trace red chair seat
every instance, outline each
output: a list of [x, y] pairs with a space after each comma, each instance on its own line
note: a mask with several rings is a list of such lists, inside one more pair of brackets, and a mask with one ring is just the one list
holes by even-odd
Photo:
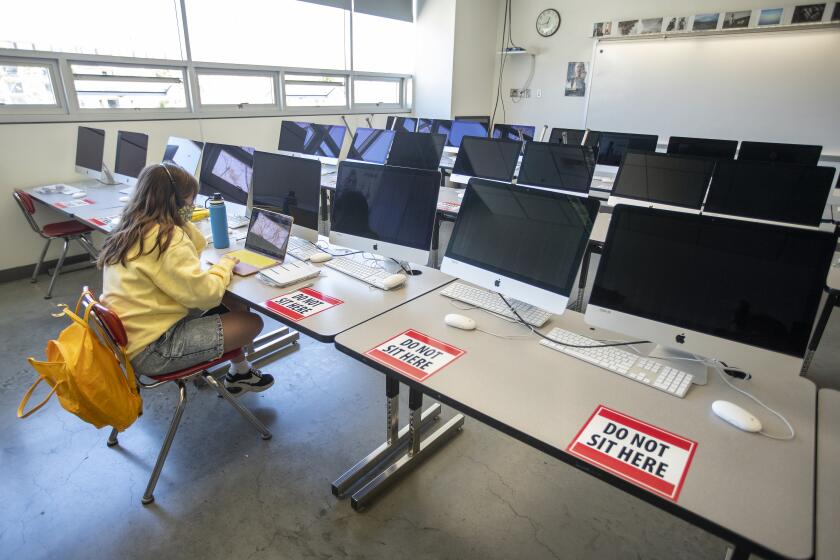
[[236, 349], [223, 354], [221, 357], [215, 360], [204, 362], [179, 371], [169, 373], [157, 376], [146, 376], [157, 381], [171, 381], [191, 376], [203, 370], [207, 369], [225, 361], [229, 360], [240, 352], [240, 349]]
[[42, 229], [43, 234], [51, 238], [57, 238], [85, 233], [94, 231], [92, 228], [80, 222], [73, 220], [60, 222], [44, 225]]

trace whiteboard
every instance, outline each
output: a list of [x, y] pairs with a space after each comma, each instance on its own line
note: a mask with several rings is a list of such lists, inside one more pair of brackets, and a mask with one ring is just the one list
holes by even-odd
[[671, 135], [823, 145], [823, 155], [840, 156], [840, 28], [818, 30], [659, 38], [598, 42], [595, 47], [586, 120], [587, 129], [658, 134], [662, 144]]

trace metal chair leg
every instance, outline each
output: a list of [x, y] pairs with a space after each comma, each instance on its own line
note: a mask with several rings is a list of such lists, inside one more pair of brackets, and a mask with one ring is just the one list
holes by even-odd
[[92, 241], [88, 236], [90, 234], [84, 233], [79, 236], [76, 240], [89, 255], [92, 261], [96, 261], [98, 258], [98, 252], [95, 247]]
[[111, 432], [107, 441], [107, 445], [108, 447], [112, 447], [118, 445], [118, 432], [116, 428], [113, 428]]
[[187, 400], [186, 386], [182, 380], [175, 381], [179, 388], [179, 403], [177, 407], [161, 449], [146, 489], [141, 501], [143, 505], [148, 505], [154, 501], [153, 493], [180, 422]]
[[58, 276], [62, 267], [67, 254], [69, 246], [69, 238], [64, 238], [64, 245], [57, 264], [53, 273], [48, 289], [45, 299], [51, 299], [52, 295], [52, 291]]
[[272, 435], [270, 431], [266, 428], [264, 424], [255, 417], [252, 412], [238, 402], [210, 373], [204, 375], [207, 382], [216, 389], [219, 395], [229, 403], [247, 420], [261, 433], [262, 439], [266, 440], [271, 439]]
[[51, 243], [52, 239], [51, 238], [47, 238], [43, 249], [42, 250], [39, 260], [36, 265], [31, 279], [32, 284], [37, 282], [37, 277], [39, 274], [44, 260]]

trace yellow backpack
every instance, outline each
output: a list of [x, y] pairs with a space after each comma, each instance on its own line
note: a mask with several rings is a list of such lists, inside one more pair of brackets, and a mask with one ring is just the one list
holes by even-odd
[[[31, 357], [27, 359], [40, 376], [25, 393], [17, 412], [19, 418], [26, 418], [46, 404], [53, 394], [57, 394], [61, 405], [68, 411], [99, 428], [110, 426], [122, 431], [129, 427], [142, 412], [142, 402], [132, 367], [122, 346], [118, 347], [122, 355], [123, 369], [115, 352], [116, 344], [113, 349], [102, 340], [112, 340], [96, 322], [91, 327], [90, 314], [96, 302], [92, 293], [85, 291], [79, 299], [74, 312], [62, 304], [62, 311], [52, 316], [57, 317], [67, 316], [72, 323], [62, 331], [56, 340], [49, 340], [46, 347], [46, 361], [39, 361]], [[53, 388], [49, 394], [31, 410], [24, 412], [25, 407], [34, 391], [43, 379]], [[83, 318], [79, 317], [79, 311], [84, 297], [89, 296]]]

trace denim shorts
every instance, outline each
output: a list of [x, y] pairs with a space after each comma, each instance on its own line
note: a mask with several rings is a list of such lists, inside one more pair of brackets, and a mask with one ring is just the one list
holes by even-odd
[[131, 361], [136, 373], [154, 377], [181, 370], [200, 363], [217, 359], [222, 356], [224, 349], [223, 325], [219, 314], [202, 316], [189, 315], [176, 323], [157, 339], [138, 354]]

